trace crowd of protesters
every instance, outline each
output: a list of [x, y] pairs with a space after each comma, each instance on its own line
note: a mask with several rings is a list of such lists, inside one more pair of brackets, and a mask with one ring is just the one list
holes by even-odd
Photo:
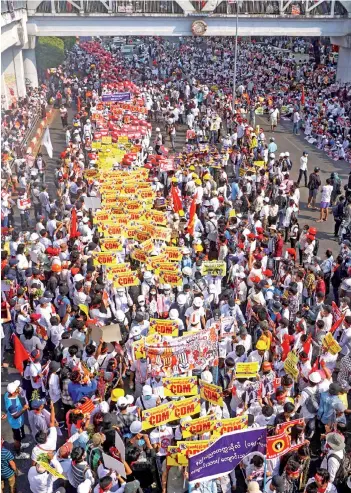
[[[234, 113], [230, 85], [233, 56], [231, 39], [183, 40], [178, 44], [157, 38], [146, 38], [126, 60], [119, 51], [92, 41], [75, 46], [64, 64], [46, 80], [60, 113], [66, 145], [57, 156], [55, 196], [47, 188], [47, 164], [41, 154], [16, 160], [16, 169], [2, 185], [2, 362], [13, 350], [24, 366], [21, 378], [9, 383], [4, 398], [4, 417], [13, 431], [13, 444], [2, 443], [2, 481], [15, 493], [17, 477], [24, 461], [31, 460], [27, 481], [31, 493], [62, 491], [83, 493], [160, 491], [170, 493], [192, 491], [196, 493], [265, 492], [347, 493], [351, 490], [350, 395], [351, 385], [351, 243], [348, 239], [351, 217], [351, 188], [334, 173], [323, 182], [318, 168], [309, 169], [307, 151], [300, 157], [298, 182], [289, 178], [293, 164], [287, 153], [256, 124], [256, 114], [267, 114], [273, 133], [282, 114], [292, 117], [295, 133], [299, 133], [301, 116], [317, 142], [330, 152], [340, 142], [348, 159], [350, 89], [334, 82], [335, 66], [322, 46], [323, 64], [299, 63], [267, 44], [241, 42]], [[176, 286], [162, 282], [162, 272], [134, 256], [146, 240], [129, 239], [123, 228], [119, 238], [123, 248], [115, 254], [117, 265], [128, 266], [138, 282], [126, 288], [114, 285], [104, 266], [95, 263], [98, 254], [104, 252], [99, 211], [88, 207], [88, 199], [104, 200], [105, 189], [98, 175], [103, 159], [95, 143], [106, 129], [118, 146], [118, 133], [131, 118], [130, 112], [116, 113], [109, 128], [113, 105], [105, 105], [103, 97], [122, 85], [131, 91], [135, 106], [148, 110], [133, 115], [141, 121], [147, 116], [156, 129], [128, 135], [136, 153], [111, 164], [111, 172], [145, 172], [153, 197], [152, 209], [170, 234], [169, 240], [151, 239], [150, 259], [161, 254], [168, 244], [182, 253], [175, 267], [181, 282]], [[244, 417], [243, 429], [266, 427], [269, 436], [276, 436], [282, 423], [295, 421], [289, 432], [289, 450], [274, 460], [253, 452], [228, 475], [189, 485], [187, 466], [168, 463], [169, 449], [184, 438], [186, 422], [214, 414], [217, 420]], [[146, 353], [137, 358], [135, 347], [150, 336], [150, 319], [172, 321], [177, 327], [179, 339], [216, 328], [217, 359], [190, 369], [185, 352], [173, 367], [158, 365]], [[220, 387], [223, 403], [218, 406], [201, 397], [199, 412], [147, 429], [145, 411], [182, 398], [165, 396], [165, 378], [194, 376], [202, 382]], [[322, 222], [332, 210], [339, 253], [319, 251], [318, 227], [300, 219], [300, 191], [302, 184], [309, 188], [308, 207], [319, 209]], [[94, 328], [110, 326], [118, 326], [118, 339], [108, 342], [94, 336]], [[257, 363], [257, 375], [241, 379], [236, 370], [239, 363]], [[177, 150], [177, 130], [186, 128], [186, 142]], [[72, 122], [61, 96], [75, 107]], [[190, 437], [192, 441], [212, 438], [208, 432]], [[16, 228], [16, 207], [20, 213], [21, 229]], [[293, 370], [285, 362], [293, 357], [295, 362]], [[219, 269], [207, 271], [211, 260]]]

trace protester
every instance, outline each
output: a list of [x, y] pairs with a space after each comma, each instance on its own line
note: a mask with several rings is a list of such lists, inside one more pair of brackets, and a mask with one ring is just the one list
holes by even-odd
[[[118, 51], [98, 41], [76, 43], [64, 64], [47, 80], [62, 119], [65, 146], [58, 157], [55, 198], [47, 185], [48, 165], [37, 155], [38, 180], [30, 178], [29, 161], [23, 164], [24, 179], [28, 181], [35, 214], [31, 215], [31, 204], [18, 203], [24, 231], [13, 231], [6, 240], [2, 259], [3, 291], [3, 317], [11, 326], [14, 363], [23, 380], [9, 383], [4, 403], [14, 438], [15, 459], [26, 460], [23, 425], [27, 416], [34, 445], [28, 479], [32, 493], [50, 492], [64, 484], [69, 493], [159, 491], [173, 493], [185, 491], [226, 493], [234, 489], [241, 493], [314, 491], [343, 491], [349, 474], [350, 445], [346, 437], [350, 411], [345, 392], [350, 392], [351, 258], [347, 218], [339, 207], [334, 214], [341, 245], [336, 261], [329, 249], [322, 261], [318, 256], [319, 230], [301, 222], [299, 184], [303, 178], [309, 190], [309, 208], [320, 198], [320, 221], [328, 219], [328, 209], [339, 196], [330, 177], [322, 187], [318, 166], [308, 174], [308, 151], [302, 152], [297, 187], [290, 178], [291, 160], [255, 123], [255, 110], [267, 111], [272, 132], [287, 112], [287, 96], [267, 93], [261, 102], [260, 84], [279, 88], [274, 81], [275, 56], [269, 47], [257, 46], [257, 57], [251, 54], [249, 42], [241, 43], [253, 70], [252, 80], [241, 79], [232, 110], [231, 91], [223, 66], [231, 70], [230, 42], [208, 38], [201, 45], [194, 38], [177, 46], [153, 36], [138, 45], [129, 61]], [[188, 483], [191, 455], [228, 431], [240, 430], [236, 437], [262, 429], [266, 435], [265, 452], [254, 450], [242, 460], [233, 457], [231, 474], [212, 475], [203, 482]], [[300, 108], [301, 86], [290, 89], [294, 130], [298, 134], [302, 117], [318, 118], [319, 110], [312, 107], [319, 89], [324, 90], [327, 112], [341, 113], [340, 103], [328, 101], [330, 86], [322, 80], [336, 71], [332, 66], [308, 68], [289, 58], [279, 80], [304, 80], [308, 108]], [[3, 189], [3, 230], [10, 225], [11, 193], [8, 183]], [[347, 88], [336, 84], [332, 91], [349, 108]], [[4, 474], [10, 473], [14, 462], [11, 454], [4, 453]], [[72, 96], [73, 121], [61, 95]], [[186, 141], [180, 150], [176, 140], [182, 128], [186, 133]], [[115, 101], [114, 94], [127, 94], [127, 101]], [[158, 125], [152, 135], [151, 117]], [[317, 81], [315, 87], [308, 84], [313, 76]]]

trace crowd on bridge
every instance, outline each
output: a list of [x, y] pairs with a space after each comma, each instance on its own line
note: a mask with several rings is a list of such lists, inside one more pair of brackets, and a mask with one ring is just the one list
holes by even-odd
[[[55, 157], [55, 194], [47, 187], [49, 160], [41, 153], [18, 157], [2, 183], [2, 363], [14, 351], [13, 364], [22, 376], [7, 384], [2, 415], [13, 432], [13, 443], [2, 442], [2, 483], [15, 493], [20, 468], [30, 460], [27, 482], [32, 493], [63, 491], [70, 493], [136, 492], [253, 493], [348, 493], [351, 489], [350, 391], [351, 387], [351, 184], [343, 184], [336, 171], [324, 181], [317, 166], [310, 170], [308, 149], [295, 164], [287, 151], [278, 148], [274, 132], [281, 118], [291, 118], [294, 133], [300, 133], [302, 121], [307, 138], [336, 159], [350, 159], [350, 87], [335, 82], [335, 67], [329, 47], [320, 47], [321, 64], [301, 63], [270, 44], [241, 41], [235, 101], [232, 97], [233, 40], [185, 38], [179, 44], [153, 37], [136, 46], [132, 58], [124, 58], [120, 51], [95, 40], [75, 45], [62, 66], [49, 73], [45, 84], [60, 111], [65, 145]], [[300, 219], [300, 186], [308, 187], [308, 207], [320, 210], [320, 224], [333, 213], [338, 254], [319, 248], [318, 225]], [[202, 454], [222, 440], [239, 440], [245, 436], [246, 453], [218, 456], [218, 469], [201, 476], [195, 462], [210, 471], [211, 465]], [[268, 137], [256, 122], [256, 115], [267, 115], [272, 129]], [[263, 430], [263, 449], [252, 437]], [[293, 166], [300, 171], [298, 181], [291, 180]], [[185, 141], [179, 146], [179, 133], [185, 131]], [[226, 460], [233, 466], [220, 473]]]

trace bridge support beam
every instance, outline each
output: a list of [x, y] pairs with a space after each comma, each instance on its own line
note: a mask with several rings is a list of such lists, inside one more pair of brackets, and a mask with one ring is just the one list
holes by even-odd
[[38, 76], [35, 51], [36, 37], [34, 36], [28, 36], [28, 43], [24, 46], [23, 53], [24, 73], [25, 77], [28, 81], [28, 84], [32, 87], [38, 87]]
[[331, 43], [339, 46], [339, 53], [338, 58], [336, 79], [342, 83], [346, 83], [351, 82], [351, 35], [343, 36], [331, 37]]

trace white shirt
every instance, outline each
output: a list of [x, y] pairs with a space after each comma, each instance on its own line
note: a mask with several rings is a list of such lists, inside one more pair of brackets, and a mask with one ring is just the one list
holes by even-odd
[[340, 465], [339, 461], [335, 458], [334, 457], [330, 458], [330, 455], [336, 455], [342, 460], [344, 456], [344, 450], [338, 451], [329, 450], [327, 455], [323, 460], [321, 466], [321, 468], [328, 470], [328, 471], [330, 475], [330, 482], [332, 483], [334, 480]]
[[307, 171], [307, 167], [308, 159], [306, 156], [302, 156], [300, 159], [300, 167], [299, 169], [303, 171]]
[[157, 453], [158, 456], [165, 456], [167, 453], [167, 446], [171, 446], [174, 435], [173, 436], [173, 431], [171, 427], [167, 426], [163, 432], [159, 427], [154, 429], [150, 434], [150, 440], [151, 444], [152, 444], [160, 443], [160, 448], [158, 452]]
[[31, 460], [36, 461], [38, 456], [41, 454], [45, 453], [45, 451], [56, 451], [57, 443], [57, 431], [56, 427], [50, 427], [47, 438], [47, 440], [44, 444], [36, 445], [33, 449], [31, 455]]
[[[28, 478], [30, 489], [34, 493], [52, 493], [53, 489], [53, 484], [56, 478], [46, 471], [43, 473], [38, 473], [35, 466], [32, 466], [29, 470], [28, 474]], [[50, 465], [56, 469], [61, 475], [63, 471], [61, 466], [57, 459], [52, 459]]]

